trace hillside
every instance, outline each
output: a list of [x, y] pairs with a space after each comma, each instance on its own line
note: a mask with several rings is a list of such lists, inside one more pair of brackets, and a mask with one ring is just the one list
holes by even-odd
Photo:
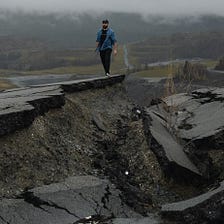
[[[0, 67], [2, 73], [8, 74], [12, 73], [25, 74], [31, 74], [36, 75], [45, 73], [46, 74], [63, 74], [67, 73], [87, 74], [102, 73], [100, 58], [94, 51], [94, 48], [85, 48], [62, 50], [54, 50], [47, 47], [47, 43], [33, 39], [10, 37], [0, 37]], [[224, 33], [218, 32], [208, 32], [198, 33], [177, 33], [169, 36], [154, 38], [149, 38], [144, 41], [140, 41], [126, 45], [128, 50], [128, 55], [129, 63], [137, 68], [144, 64], [147, 67], [149, 63], [165, 61], [175, 61], [175, 59], [181, 59], [183, 60], [195, 58], [199, 58], [213, 60], [218, 60], [223, 55], [224, 49]], [[119, 54], [115, 57], [112, 58], [112, 70], [115, 74], [125, 70], [123, 45], [119, 44]], [[209, 64], [215, 64], [213, 62]]]
[[204, 16], [200, 17], [196, 20], [190, 20], [190, 18], [174, 18], [165, 22], [165, 18], [153, 16], [145, 18], [138, 14], [122, 13], [113, 13], [109, 12], [103, 15], [83, 14], [78, 15], [72, 14], [27, 14], [20, 12], [13, 13], [6, 11], [1, 11], [0, 24], [0, 62], [1, 76], [7, 76], [11, 74], [31, 74], [35, 75], [44, 74], [89, 74], [102, 73], [100, 59], [94, 52], [96, 33], [100, 27], [102, 18], [107, 17], [111, 22], [111, 26], [116, 32], [119, 45], [119, 52], [118, 56], [113, 58], [112, 69], [114, 73], [124, 72], [125, 68], [123, 50], [123, 44], [126, 44], [128, 49], [128, 56], [130, 63], [136, 67], [153, 62], [198, 57], [202, 58], [217, 59], [223, 56], [223, 40], [224, 35], [222, 31], [223, 17], [213, 16]]
[[196, 32], [221, 31], [223, 27], [224, 17], [217, 16], [213, 15], [201, 16], [194, 20], [190, 17], [182, 18], [174, 18], [168, 19], [163, 17], [153, 16], [143, 18], [140, 14], [130, 13], [115, 13], [109, 12], [99, 15], [93, 13], [77, 14], [37, 14], [39, 13], [28, 14], [20, 12], [1, 11], [0, 24], [0, 36], [13, 36], [38, 39], [42, 41], [47, 42], [49, 47], [56, 49], [65, 49], [91, 47], [94, 45], [96, 32], [101, 26], [102, 18], [108, 18], [111, 22], [111, 26], [116, 32], [119, 43], [124, 43], [142, 40], [152, 37], [164, 36], [179, 32]]
[[220, 58], [223, 54], [224, 50], [224, 33], [220, 32], [202, 32], [188, 33], [185, 32], [181, 33], [177, 33], [169, 36], [156, 38], [148, 38], [147, 40], [138, 42], [133, 44], [129, 44], [128, 46], [132, 64], [146, 64], [156, 62], [165, 61], [169, 61], [177, 59], [205, 58], [208, 59], [216, 59]]

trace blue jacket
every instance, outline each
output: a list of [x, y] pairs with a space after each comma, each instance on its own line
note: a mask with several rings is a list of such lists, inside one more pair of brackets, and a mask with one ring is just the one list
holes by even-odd
[[[114, 31], [110, 28], [108, 28], [107, 33], [107, 35], [105, 40], [102, 45], [103, 46], [97, 46], [99, 47], [95, 50], [97, 51], [101, 51], [105, 50], [109, 48], [112, 49], [114, 44], [116, 44], [114, 43], [118, 41], [116, 40]], [[100, 29], [97, 33], [97, 37], [96, 42], [100, 42], [101, 35], [102, 33], [102, 29]]]

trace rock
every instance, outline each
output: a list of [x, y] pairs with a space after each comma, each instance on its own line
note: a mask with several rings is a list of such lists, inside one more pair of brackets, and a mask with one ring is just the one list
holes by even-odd
[[101, 131], [106, 132], [107, 130], [106, 126], [105, 126], [103, 121], [100, 115], [96, 113], [93, 113], [92, 117], [92, 121], [95, 126]]
[[142, 115], [142, 108], [135, 106], [136, 107], [132, 108], [132, 113], [131, 117], [132, 121], [136, 121], [140, 119], [141, 119]]
[[223, 223], [224, 221], [224, 181], [222, 182], [221, 182], [219, 187], [208, 192], [198, 196], [194, 198], [179, 202], [163, 205], [161, 210], [161, 214], [165, 217], [175, 220], [179, 220], [182, 223]]

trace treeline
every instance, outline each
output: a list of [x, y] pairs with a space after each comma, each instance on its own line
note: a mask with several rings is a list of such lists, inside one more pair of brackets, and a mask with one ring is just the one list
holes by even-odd
[[[5, 36], [0, 36], [0, 53], [3, 52], [9, 52], [9, 54], [16, 54], [13, 52], [26, 49], [32, 51], [43, 49], [46, 50], [48, 49], [47, 42], [42, 41], [37, 39], [31, 38], [22, 38], [17, 36], [7, 35]], [[14, 53], [11, 53], [12, 52]]]
[[203, 58], [216, 59], [222, 57], [224, 50], [224, 33], [220, 32], [201, 32], [199, 33], [179, 33], [171, 35], [166, 37], [154, 38], [150, 38], [144, 41], [129, 45], [131, 55], [137, 59], [138, 63], [142, 64], [160, 61], [165, 61], [179, 59], [198, 58], [196, 57]]
[[59, 67], [76, 66], [85, 66], [94, 65], [99, 63], [99, 58], [94, 56], [93, 51], [86, 49], [81, 51], [77, 50], [69, 51], [50, 51], [38, 50], [34, 51], [26, 50], [18, 50], [14, 51], [0, 52], [0, 69], [18, 70], [25, 71], [39, 70], [55, 68]]
[[74, 14], [52, 13], [46, 14], [15, 12], [4, 11], [0, 9], [0, 36], [5, 35], [20, 37], [40, 39], [48, 42], [48, 46], [49, 46], [55, 49], [67, 49], [81, 47], [90, 47], [94, 45], [96, 32], [101, 26], [101, 20], [108, 17], [111, 26], [116, 32], [119, 43], [124, 43], [142, 40], [151, 37], [156, 37], [165, 36], [179, 32], [196, 32], [200, 31], [204, 32], [211, 31], [219, 31], [223, 29], [224, 17], [212, 15], [198, 17], [196, 21], [189, 17], [177, 18], [168, 18], [160, 16], [154, 16], [142, 17], [142, 15], [135, 13], [107, 13], [100, 15], [92, 13]]
[[[171, 35], [165, 37], [151, 38], [128, 45], [129, 53], [129, 57], [135, 59], [134, 63], [130, 63], [136, 66], [142, 65], [146, 66], [150, 63], [154, 62], [174, 60], [177, 59], [199, 58], [217, 59], [223, 57], [224, 47], [224, 33], [220, 32], [202, 32], [198, 33], [179, 33]], [[36, 70], [49, 69], [58, 67], [77, 66], [89, 66], [99, 64], [99, 57], [96, 57], [93, 48], [87, 48], [68, 50], [63, 49], [59, 50], [48, 48], [48, 44], [43, 41], [25, 38], [27, 39], [12, 37], [0, 37], [0, 69], [6, 69], [23, 70], [27, 71], [32, 70]], [[220, 63], [220, 66], [223, 67], [223, 59]]]
[[215, 66], [215, 70], [219, 70], [224, 71], [224, 57], [222, 57], [219, 61], [219, 63]]

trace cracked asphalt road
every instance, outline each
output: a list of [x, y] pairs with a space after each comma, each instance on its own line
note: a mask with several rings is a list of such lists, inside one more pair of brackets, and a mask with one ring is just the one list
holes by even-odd
[[[146, 223], [145, 218], [135, 212], [121, 201], [120, 196], [120, 192], [108, 180], [104, 180], [91, 176], [76, 176], [74, 177], [68, 178], [62, 183], [48, 185], [30, 190], [23, 193], [16, 199], [3, 199], [0, 203], [0, 223], [21, 224], [30, 223], [34, 224], [45, 223], [63, 224], [80, 223], [108, 223], [113, 223], [113, 219], [117, 224], [122, 220], [140, 220], [134, 223]], [[157, 223], [155, 218], [149, 218]]]

